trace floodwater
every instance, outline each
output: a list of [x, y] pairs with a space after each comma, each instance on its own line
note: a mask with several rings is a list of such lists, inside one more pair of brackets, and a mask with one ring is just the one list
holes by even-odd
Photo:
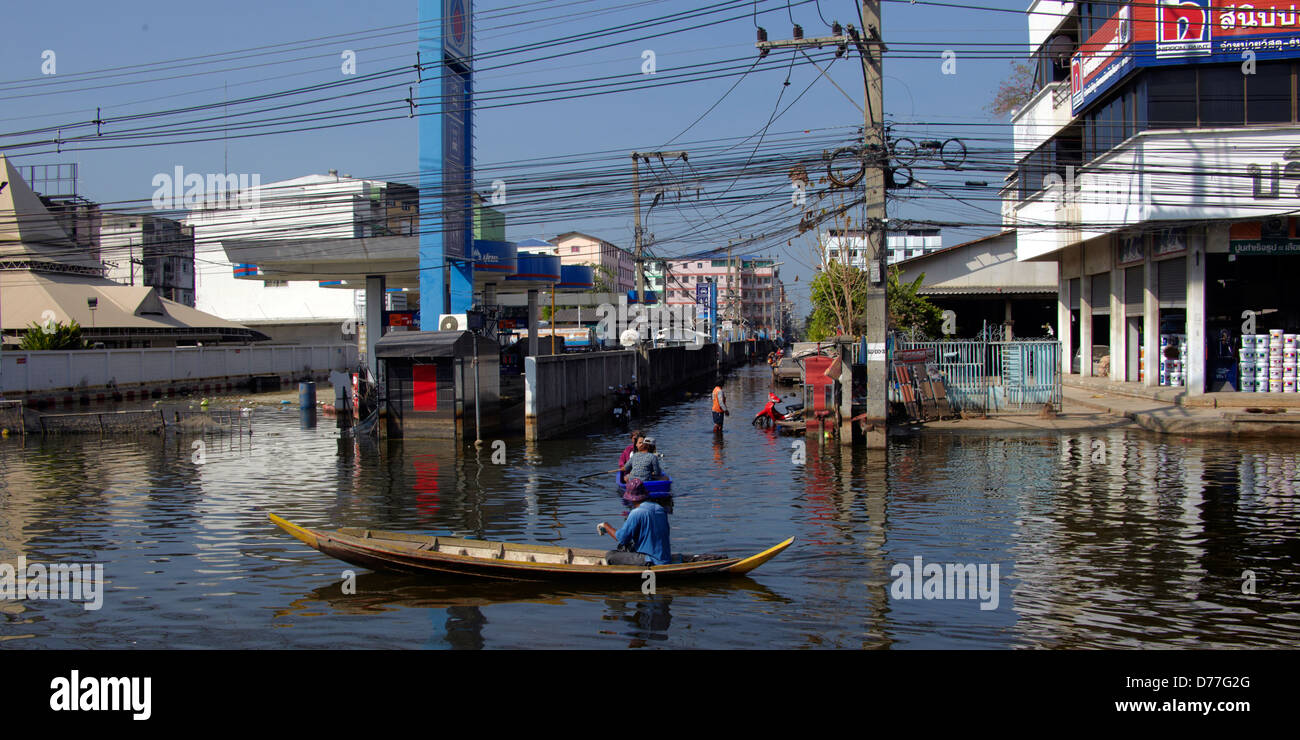
[[[251, 436], [75, 436], [0, 440], [0, 563], [103, 563], [106, 583], [101, 609], [69, 601], [0, 599], [0, 648], [980, 648], [1295, 647], [1300, 644], [1300, 457], [1294, 444], [1163, 438], [1116, 429], [1077, 433], [932, 433], [892, 437], [887, 452], [843, 451], [832, 441], [779, 436], [748, 425], [769, 391], [766, 367], [735, 372], [727, 386], [733, 412], [721, 437], [712, 434], [707, 397], [680, 398], [654, 412], [640, 424], [657, 438], [678, 495], [671, 520], [674, 550], [749, 554], [793, 535], [796, 544], [745, 579], [659, 585], [655, 594], [522, 584], [433, 583], [411, 576], [357, 572], [353, 589], [344, 587], [348, 565], [311, 550], [267, 522], [268, 511], [313, 528], [347, 526], [607, 548], [594, 523], [619, 520], [625, 510], [606, 475], [576, 482], [579, 475], [614, 468], [626, 436], [606, 426], [535, 445], [511, 437], [481, 450], [423, 441], [365, 443], [339, 439], [330, 419], [301, 430], [297, 408], [258, 410]], [[926, 570], [927, 563], [963, 576], [944, 583]]]

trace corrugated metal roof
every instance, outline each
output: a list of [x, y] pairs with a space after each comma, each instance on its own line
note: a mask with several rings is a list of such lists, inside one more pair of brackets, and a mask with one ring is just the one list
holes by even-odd
[[1055, 296], [1056, 290], [1046, 289], [1042, 286], [998, 286], [994, 287], [978, 286], [941, 286], [937, 287], [922, 287], [917, 293], [924, 295], [1028, 295]]

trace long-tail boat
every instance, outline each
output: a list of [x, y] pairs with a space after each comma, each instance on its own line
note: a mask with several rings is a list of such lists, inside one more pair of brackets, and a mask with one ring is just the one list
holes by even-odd
[[793, 537], [749, 557], [718, 557], [701, 560], [683, 558], [684, 562], [649, 567], [612, 565], [607, 563], [605, 550], [530, 544], [519, 544], [441, 536], [418, 535], [357, 528], [324, 531], [301, 527], [271, 513], [271, 522], [314, 549], [354, 565], [375, 570], [520, 581], [592, 580], [641, 581], [643, 572], [650, 569], [658, 580], [715, 576], [737, 576], [746, 574], [774, 557], [793, 543]]

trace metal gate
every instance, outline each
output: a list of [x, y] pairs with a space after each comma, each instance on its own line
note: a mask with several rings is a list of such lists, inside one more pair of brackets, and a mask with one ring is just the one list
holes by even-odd
[[[900, 340], [894, 343], [895, 351], [919, 349], [928, 351], [934, 362], [926, 362], [928, 375], [942, 379], [949, 403], [955, 411], [1000, 413], [1037, 412], [1047, 405], [1059, 412], [1061, 401], [1061, 346], [1059, 341], [982, 341], [978, 340], [918, 342]], [[897, 390], [891, 385], [891, 400], [899, 400]]]

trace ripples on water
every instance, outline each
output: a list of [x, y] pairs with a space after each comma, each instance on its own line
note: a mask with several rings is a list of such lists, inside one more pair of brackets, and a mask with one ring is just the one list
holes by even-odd
[[[0, 647], [327, 648], [728, 647], [1295, 647], [1299, 633], [1298, 461], [1293, 445], [1154, 437], [1121, 429], [1069, 434], [932, 434], [891, 437], [889, 453], [843, 452], [832, 442], [809, 438], [796, 465], [797, 440], [750, 428], [746, 419], [766, 401], [766, 370], [756, 367], [737, 373], [727, 389], [734, 413], [720, 442], [710, 432], [707, 397], [681, 398], [642, 423], [658, 440], [679, 494], [672, 519], [675, 550], [749, 553], [795, 535], [796, 545], [746, 579], [661, 586], [656, 596], [514, 584], [430, 583], [406, 576], [361, 572], [352, 595], [339, 582], [348, 565], [310, 550], [268, 523], [267, 511], [313, 527], [356, 526], [604, 548], [594, 523], [618, 518], [624, 510], [606, 475], [575, 483], [577, 476], [613, 467], [626, 439], [609, 428], [533, 445], [507, 438], [504, 465], [492, 464], [492, 451], [421, 441], [362, 444], [338, 440], [328, 418], [316, 430], [300, 430], [297, 411], [260, 411], [252, 438], [207, 437], [206, 461], [193, 462], [193, 436], [32, 438], [0, 440], [0, 562], [103, 562], [110, 588], [99, 612], [68, 602], [0, 600]], [[891, 599], [892, 568], [919, 556], [927, 563], [999, 564], [999, 607], [981, 611], [978, 600]], [[1254, 573], [1255, 595], [1242, 593], [1246, 572]]]

